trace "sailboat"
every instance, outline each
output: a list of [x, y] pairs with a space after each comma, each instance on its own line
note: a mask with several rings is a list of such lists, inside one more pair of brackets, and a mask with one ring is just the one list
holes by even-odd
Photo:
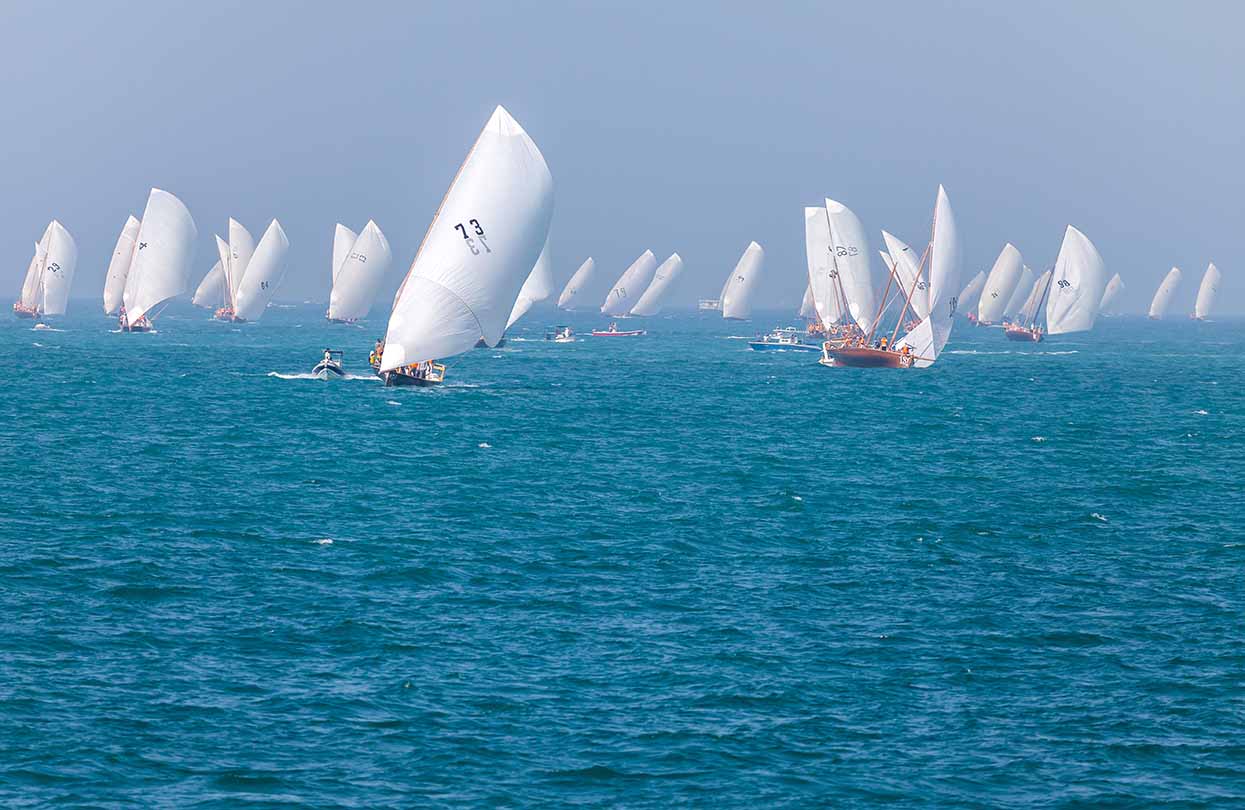
[[970, 321], [975, 319], [975, 313], [980, 303], [980, 299], [984, 292], [986, 276], [986, 271], [979, 271], [964, 288], [957, 297], [960, 312], [965, 312]]
[[249, 232], [232, 218], [229, 223], [230, 240], [227, 246], [217, 237], [218, 250], [222, 251], [221, 259], [230, 301], [215, 313], [215, 319], [233, 322], [257, 321], [265, 312], [284, 276], [290, 242], [278, 220], [273, 219], [257, 245], [253, 240]]
[[1199, 288], [1194, 311], [1191, 316], [1194, 320], [1206, 320], [1214, 304], [1219, 288], [1221, 277], [1220, 272], [1212, 261], [1208, 266]]
[[150, 193], [137, 235], [134, 255], [127, 273], [120, 316], [121, 330], [129, 332], [153, 331], [152, 320], [167, 301], [187, 291], [197, 232], [197, 228], [187, 208], [175, 195], [154, 187]]
[[332, 285], [326, 319], [333, 323], [352, 323], [367, 316], [392, 259], [391, 249], [386, 238], [374, 221], [370, 220], [358, 234], [338, 222], [335, 229], [332, 257]]
[[883, 263], [893, 275], [900, 292], [907, 301], [914, 319], [904, 327], [910, 329], [930, 314], [929, 285], [921, 276], [919, 269], [920, 260], [908, 245], [883, 229], [883, 239], [887, 247], [886, 256], [890, 257], [891, 261]]
[[192, 296], [192, 304], [198, 307], [215, 311], [228, 296], [228, 289], [222, 263], [219, 259], [199, 283]]
[[236, 320], [237, 298], [238, 291], [256, 247], [254, 238], [244, 226], [231, 217], [227, 225], [228, 241], [216, 236], [216, 243], [225, 280], [225, 297], [213, 316], [216, 320], [232, 322]]
[[[949, 338], [957, 305], [954, 292], [959, 286], [960, 248], [954, 215], [944, 188], [940, 186], [937, 193], [930, 241], [917, 265], [917, 275], [911, 286], [894, 330], [889, 339], [883, 337], [874, 342], [874, 334], [888, 306], [888, 294], [891, 287], [901, 276], [895, 269], [900, 262], [895, 261], [876, 314], [865, 318], [871, 325], [865, 336], [843, 345], [826, 344], [821, 362], [827, 365], [860, 367], [921, 368], [933, 365]], [[905, 324], [907, 311], [912, 301], [912, 291], [922, 278], [928, 278], [929, 299], [929, 314], [896, 341], [897, 334]], [[928, 258], [928, 276], [921, 275]]]
[[1099, 311], [1104, 315], [1110, 314], [1113, 311], [1109, 308], [1117, 300], [1119, 295], [1123, 290], [1125, 286], [1118, 272], [1109, 281], [1103, 295], [1102, 301], [1099, 306]]
[[[827, 352], [832, 348], [840, 348], [858, 340], [871, 331], [875, 323], [876, 302], [875, 285], [869, 259], [869, 251], [863, 225], [851, 209], [837, 201], [826, 199], [824, 208], [817, 209], [824, 217], [820, 225], [807, 215], [811, 212], [806, 208], [806, 251], [810, 251], [809, 261], [810, 281], [818, 311], [827, 327], [827, 339], [822, 347], [823, 355], [818, 361], [824, 365], [834, 365], [834, 361]], [[898, 262], [888, 252], [882, 258], [892, 278]], [[814, 262], [811, 251], [816, 251], [821, 257]]]
[[1043, 340], [1043, 330], [1037, 323], [1038, 314], [1043, 308], [1046, 322], [1045, 334], [1055, 335], [1089, 331], [1094, 325], [1108, 280], [1103, 259], [1089, 238], [1070, 224], [1066, 230], [1056, 262], [1047, 280], [1037, 308], [1027, 322], [1013, 323], [1004, 331], [1008, 339], [1038, 341]]
[[588, 257], [574, 273], [561, 293], [557, 303], [558, 308], [564, 310], [574, 310], [584, 302], [585, 290], [592, 281], [595, 275], [595, 263], [592, 257]]
[[130, 214], [118, 238], [107, 272], [103, 292], [103, 308], [106, 315], [116, 315], [123, 303], [123, 295], [127, 279], [136, 248], [136, 241], [140, 226], [139, 220]]
[[542, 154], [523, 128], [502, 106], [496, 107], [455, 176], [396, 295], [376, 370], [388, 385], [431, 386], [445, 381], [446, 368], [436, 361], [472, 350], [481, 335], [490, 346], [501, 340], [510, 313], [547, 240], [553, 212], [553, 180]]
[[818, 328], [811, 330], [823, 334], [840, 325], [846, 316], [846, 310], [831, 253], [829, 223], [825, 206], [810, 206], [804, 208], [806, 258], [808, 271], [808, 289], [806, 296], [810, 298]]
[[76, 267], [78, 252], [74, 239], [58, 220], [49, 223], [36, 247], [23, 282], [20, 299], [13, 305], [13, 313], [19, 317], [41, 320], [46, 317], [64, 315]]
[[1020, 284], [1023, 270], [1023, 261], [1020, 253], [1011, 243], [1007, 243], [1002, 249], [990, 271], [978, 306], [975, 321], [978, 326], [990, 326], [1000, 320], [1005, 313], [1005, 308], [1010, 302]]
[[654, 272], [653, 280], [630, 311], [630, 316], [649, 317], [657, 315], [662, 309], [664, 298], [671, 286], [683, 270], [684, 263], [677, 251], [660, 264]]
[[764, 249], [756, 242], [752, 240], [745, 250], [731, 274], [727, 279], [720, 296], [723, 318], [729, 320], [748, 320], [751, 314], [751, 300], [764, 265]]
[[1052, 271], [1048, 270], [1042, 273], [1030, 287], [1029, 292], [1011, 321], [1004, 325], [1004, 335], [1010, 340], [1040, 342], [1044, 333], [1038, 326], [1038, 317], [1039, 307], [1047, 290]]
[[[656, 272], [657, 264], [654, 254], [649, 250], [645, 250], [622, 274], [607, 295], [600, 309], [601, 313], [616, 317], [626, 317], [650, 283]], [[646, 334], [645, 330], [620, 330], [615, 322], [611, 322], [608, 328], [592, 331], [591, 335], [599, 337], [634, 337]]]
[[1172, 267], [1159, 286], [1152, 300], [1148, 315], [1151, 320], [1159, 320], [1164, 316], [1176, 289], [1182, 277], [1181, 271], [1177, 267]]

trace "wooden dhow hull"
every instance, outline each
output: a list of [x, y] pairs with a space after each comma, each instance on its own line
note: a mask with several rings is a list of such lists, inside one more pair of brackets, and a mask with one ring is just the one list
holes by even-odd
[[840, 348], [827, 348], [826, 353], [836, 366], [864, 368], [906, 368], [912, 366], [912, 357], [888, 350], [863, 347], [844, 347]]
[[1044, 339], [1041, 331], [1013, 325], [1009, 326], [1005, 329], [1005, 335], [1008, 340], [1024, 342], [1040, 342]]

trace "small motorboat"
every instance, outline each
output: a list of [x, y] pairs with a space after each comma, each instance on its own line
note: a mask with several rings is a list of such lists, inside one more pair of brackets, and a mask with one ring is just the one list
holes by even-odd
[[47, 323], [40, 321], [36, 322], [32, 328], [36, 330], [51, 330], [54, 328]]
[[346, 373], [342, 365], [343, 351], [325, 349], [323, 357], [312, 370], [312, 375], [318, 379], [324, 380], [344, 377]]
[[443, 364], [439, 364], [431, 361], [427, 361], [399, 367], [390, 371], [383, 372], [377, 371], [387, 387], [404, 386], [430, 387], [444, 382], [446, 368]]
[[1005, 335], [1008, 340], [1025, 342], [1041, 342], [1043, 339], [1043, 330], [1039, 327], [1026, 327], [1016, 324], [1007, 324], [1004, 329]]
[[570, 326], [561, 325], [554, 327], [553, 330], [545, 333], [545, 340], [560, 343], [565, 343], [574, 342], [574, 333]]
[[616, 322], [612, 322], [606, 330], [592, 330], [591, 335], [595, 337], [629, 337], [642, 336], [646, 334], [646, 330], [619, 330]]
[[815, 344], [804, 342], [799, 329], [789, 327], [785, 328], [777, 327], [768, 334], [754, 341], [749, 341], [749, 347], [755, 351], [771, 351], [776, 350], [810, 352], [818, 352], [822, 351], [821, 347]]

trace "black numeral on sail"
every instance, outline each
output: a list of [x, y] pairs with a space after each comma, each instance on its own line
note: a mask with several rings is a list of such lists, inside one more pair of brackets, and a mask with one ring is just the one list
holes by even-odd
[[[480, 255], [479, 247], [483, 247], [486, 253], [492, 253], [485, 239], [485, 232], [480, 222], [473, 218], [468, 221], [477, 239], [473, 239], [467, 228], [463, 223], [459, 223], [454, 226], [462, 235], [469, 249], [473, 255]], [[478, 240], [479, 246], [476, 245]]]

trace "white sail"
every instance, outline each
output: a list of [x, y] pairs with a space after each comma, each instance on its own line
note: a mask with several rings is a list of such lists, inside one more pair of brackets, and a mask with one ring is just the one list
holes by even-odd
[[223, 299], [226, 305], [231, 308], [234, 306], [234, 291], [229, 288], [229, 269], [232, 261], [230, 248], [228, 242], [223, 239], [218, 235], [214, 235], [215, 243], [225, 282], [225, 292]]
[[902, 293], [906, 299], [910, 297], [909, 307], [919, 321], [930, 315], [929, 294], [929, 282], [921, 276], [919, 267], [921, 259], [908, 245], [883, 229], [882, 233], [887, 249], [887, 254], [891, 259], [890, 266]]
[[962, 290], [957, 297], [960, 303], [959, 311], [968, 313], [975, 310], [979, 304], [980, 298], [984, 291], [986, 276], [985, 271], [979, 271]]
[[683, 268], [683, 261], [676, 251], [656, 269], [653, 280], [643, 294], [640, 299], [632, 309], [630, 314], [636, 316], [653, 316], [659, 313], [663, 306], [663, 300], [670, 287], [681, 273]]
[[1035, 278], [1033, 272], [1028, 266], [1024, 264], [1018, 283], [1003, 310], [1004, 315], [1018, 315], [1026, 299], [1026, 291], [1033, 285]]
[[817, 312], [810, 283], [806, 288], [798, 313], [798, 317], [806, 320], [815, 321], [821, 320]]
[[830, 252], [830, 228], [825, 207], [804, 207], [806, 248], [809, 282], [817, 315], [822, 323], [828, 326], [841, 323], [844, 317], [841, 287], [837, 280], [837, 275]]
[[254, 239], [248, 230], [231, 217], [228, 222], [229, 263], [226, 268], [226, 278], [228, 282], [230, 304], [236, 311], [238, 304], [238, 295], [256, 247]]
[[[353, 320], [365, 317], [369, 313], [392, 259], [391, 250], [386, 238], [374, 221], [369, 221], [347, 247], [345, 254], [335, 270], [328, 311], [328, 318], [336, 320]], [[334, 256], [338, 251], [337, 237], [344, 238], [353, 232], [339, 225], [334, 244]]]
[[745, 250], [724, 287], [721, 298], [722, 311], [724, 319], [745, 320], [750, 317], [752, 304], [751, 300], [759, 280], [764, 264], [764, 249], [754, 240]]
[[654, 254], [650, 250], [646, 250], [622, 274], [607, 295], [600, 309], [601, 313], [614, 316], [627, 315], [652, 280], [657, 264]]
[[955, 217], [944, 189], [941, 185], [938, 190], [934, 216], [934, 226], [930, 249], [929, 270], [930, 314], [896, 344], [897, 348], [910, 347], [914, 356], [913, 365], [918, 368], [933, 365], [949, 338], [958, 304], [954, 292], [959, 286], [961, 251]]
[[381, 371], [458, 354], [473, 348], [482, 335], [487, 345], [495, 345], [502, 336], [508, 316], [547, 239], [553, 211], [553, 178], [537, 146], [513, 117], [499, 105], [484, 128], [447, 191], [397, 296], [386, 334]]
[[1201, 283], [1195, 305], [1194, 317], [1199, 320], [1204, 320], [1208, 317], [1218, 293], [1221, 277], [1220, 272], [1212, 262], [1208, 266]]
[[335, 283], [337, 277], [351, 249], [358, 238], [358, 233], [338, 222], [335, 227], [334, 238], [332, 250], [332, 278]]
[[1108, 279], [1102, 257], [1088, 238], [1074, 227], [1068, 226], [1053, 272], [1046, 303], [1047, 332], [1052, 335], [1086, 331], [1093, 327]]
[[[279, 222], [274, 219], [267, 229], [244, 266], [242, 278], [235, 293], [234, 314], [236, 318], [249, 321], [256, 321], [262, 316], [284, 276], [289, 246], [289, 242]], [[231, 236], [231, 259], [239, 261]]]
[[588, 257], [573, 275], [560, 295], [557, 304], [560, 309], [570, 310], [583, 303], [582, 295], [586, 287], [590, 284], [595, 272], [595, 263], [592, 257]]
[[1036, 320], [1038, 309], [1047, 290], [1052, 273], [1051, 269], [1042, 273], [1033, 284], [1021, 307], [1015, 315], [1017, 323], [1031, 327], [1036, 326]]
[[38, 310], [46, 315], [64, 315], [70, 290], [76, 267], [78, 253], [76, 244], [69, 232], [58, 221], [53, 220], [49, 237], [47, 254], [42, 275], [42, 300]]
[[218, 260], [202, 280], [194, 292], [192, 299], [192, 305], [213, 310], [219, 306], [226, 296], [226, 285], [222, 262]]
[[506, 326], [507, 330], [530, 310], [532, 306], [551, 297], [555, 289], [549, 247], [548, 237], [535, 265], [525, 281], [513, 306]]
[[1181, 271], [1174, 266], [1165, 277], [1156, 291], [1149, 309], [1149, 318], [1154, 319], [1160, 319], [1164, 316], [1182, 276]]
[[187, 291], [193, 258], [197, 229], [188, 209], [177, 197], [165, 191], [153, 188], [141, 219], [136, 248], [123, 295], [127, 321], [132, 325], [159, 304]]
[[878, 308], [867, 240], [862, 223], [852, 211], [842, 204], [826, 198], [826, 209], [831, 239], [831, 261], [851, 318], [866, 333], [871, 332], [878, 315]]
[[130, 214], [119, 236], [107, 271], [103, 293], [103, 305], [105, 314], [111, 315], [116, 313], [122, 304], [122, 299], [128, 274], [135, 251], [136, 239], [140, 226], [140, 221]]
[[1119, 273], [1116, 273], [1108, 283], [1098, 310], [1103, 313], [1107, 313], [1113, 311], [1108, 308], [1115, 303], [1125, 286]]
[[1005, 313], [1005, 309], [1017, 292], [1023, 295], [1028, 291], [1021, 288], [1021, 281], [1024, 267], [1021, 254], [1011, 243], [1006, 243], [990, 271], [977, 310], [978, 322], [988, 324], [998, 322]]
[[48, 247], [53, 223], [49, 223], [39, 241], [35, 243], [33, 256], [24, 279], [21, 294], [21, 303], [27, 310], [37, 311], [41, 303], [42, 276], [48, 251]]

